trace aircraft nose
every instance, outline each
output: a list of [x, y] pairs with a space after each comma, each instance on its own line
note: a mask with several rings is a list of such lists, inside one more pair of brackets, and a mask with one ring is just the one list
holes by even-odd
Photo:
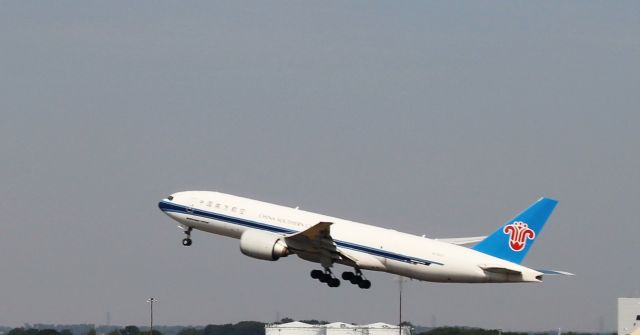
[[172, 201], [174, 197], [172, 196], [174, 195], [171, 195], [166, 198], [161, 200], [158, 204], [159, 209], [164, 212], [166, 213], [171, 207], [170, 201]]

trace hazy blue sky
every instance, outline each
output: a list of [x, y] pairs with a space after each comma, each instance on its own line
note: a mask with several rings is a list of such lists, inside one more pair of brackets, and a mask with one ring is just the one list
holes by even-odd
[[177, 190], [217, 190], [433, 237], [471, 236], [488, 233], [542, 195], [556, 197], [561, 203], [524, 265], [576, 272], [572, 278], [549, 278], [541, 285], [458, 285], [411, 282], [406, 285], [405, 317], [417, 324], [462, 325], [511, 329], [551, 329], [598, 330], [601, 317], [607, 330], [615, 329], [616, 297], [635, 295], [640, 287], [638, 259], [640, 180], [640, 5], [637, 1], [593, 2], [448, 2], [323, 2], [10, 1], [0, 1], [0, 209], [2, 213], [0, 240], [0, 324], [16, 326], [26, 322], [105, 324], [108, 310], [113, 324], [147, 324], [149, 296], [157, 297], [156, 323], [185, 325], [275, 319], [276, 315], [362, 323], [397, 320], [397, 284], [391, 275], [370, 273], [374, 288], [366, 292], [347, 285], [333, 290], [307, 277], [315, 265], [291, 257], [271, 264], [248, 258], [239, 253], [237, 240], [196, 232], [192, 248], [181, 247], [182, 232], [156, 207], [159, 199]]

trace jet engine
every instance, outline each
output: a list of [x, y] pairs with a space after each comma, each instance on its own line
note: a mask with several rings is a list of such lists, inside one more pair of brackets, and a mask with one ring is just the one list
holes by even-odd
[[240, 249], [243, 254], [247, 256], [263, 260], [273, 261], [277, 260], [281, 257], [285, 257], [289, 255], [289, 251], [283, 237], [272, 233], [258, 230], [247, 230], [241, 235], [240, 242]]

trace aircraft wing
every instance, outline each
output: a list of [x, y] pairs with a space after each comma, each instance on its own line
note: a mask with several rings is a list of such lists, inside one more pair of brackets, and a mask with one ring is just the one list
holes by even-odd
[[338, 250], [335, 242], [331, 236], [330, 229], [333, 222], [319, 222], [306, 230], [285, 236], [285, 242], [290, 250], [294, 252], [300, 257], [304, 259], [320, 262], [323, 266], [328, 267], [336, 261], [351, 265], [357, 264], [356, 260]]
[[485, 236], [478, 236], [474, 237], [470, 237], [452, 238], [444, 238], [436, 239], [436, 240], [445, 242], [457, 245], [463, 245], [475, 243], [483, 240], [487, 237]]
[[307, 229], [303, 231], [287, 236], [287, 238], [291, 238], [312, 240], [331, 239], [330, 232], [330, 226], [334, 223], [330, 222], [320, 222], [314, 225]]

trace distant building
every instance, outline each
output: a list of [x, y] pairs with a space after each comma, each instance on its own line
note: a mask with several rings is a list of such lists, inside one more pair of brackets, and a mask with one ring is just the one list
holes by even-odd
[[311, 335], [323, 335], [325, 334], [324, 330], [317, 326], [304, 323], [296, 321], [288, 323], [282, 324], [269, 324], [265, 325], [265, 335], [286, 335], [290, 334]]
[[[265, 335], [398, 335], [400, 330], [398, 326], [382, 323], [375, 323], [367, 325], [354, 325], [342, 322], [336, 322], [324, 325], [313, 325], [295, 321], [290, 323], [280, 324], [270, 324], [265, 326]], [[411, 328], [407, 326], [402, 326], [401, 335], [411, 335]]]
[[640, 333], [640, 298], [618, 298], [618, 335], [628, 335], [633, 334], [635, 335]]

